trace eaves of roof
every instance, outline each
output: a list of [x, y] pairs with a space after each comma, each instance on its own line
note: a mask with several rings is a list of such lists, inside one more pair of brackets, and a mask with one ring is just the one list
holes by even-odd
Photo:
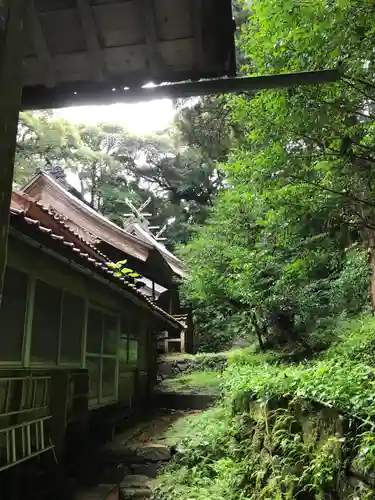
[[88, 251], [90, 255], [96, 259], [105, 262], [110, 260], [105, 254], [101, 252], [91, 243], [65, 223], [65, 218], [56, 212], [53, 208], [45, 206], [39, 201], [35, 201], [31, 199], [24, 193], [12, 192], [11, 208], [19, 209], [32, 219], [38, 220], [43, 227], [42, 215], [47, 216], [50, 220], [48, 226], [52, 225], [57, 226], [55, 230], [62, 236], [69, 236], [71, 240], [83, 250]]
[[73, 261], [81, 267], [93, 273], [106, 280], [111, 284], [116, 286], [120, 291], [125, 292], [129, 299], [134, 301], [146, 308], [158, 316], [175, 328], [181, 329], [185, 327], [171, 315], [163, 309], [159, 307], [151, 300], [146, 297], [138, 290], [134, 284], [129, 282], [125, 277], [116, 277], [113, 271], [104, 263], [90, 256], [89, 253], [83, 251], [75, 245], [72, 241], [68, 241], [61, 235], [56, 234], [52, 230], [41, 225], [40, 221], [28, 217], [25, 210], [15, 208], [11, 208], [10, 213], [10, 226], [13, 231], [22, 237], [29, 238], [35, 242], [36, 246], [48, 248], [55, 255], [67, 260], [68, 262]]

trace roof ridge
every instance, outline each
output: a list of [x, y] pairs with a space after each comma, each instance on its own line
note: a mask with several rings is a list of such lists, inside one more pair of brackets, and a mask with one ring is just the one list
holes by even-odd
[[26, 185], [24, 189], [26, 189], [39, 177], [44, 177], [49, 182], [56, 187], [75, 203], [82, 208], [86, 210], [94, 216], [100, 219], [114, 229], [126, 235], [132, 239], [136, 240], [137, 243], [145, 244], [147, 246], [151, 246], [151, 245], [139, 238], [129, 233], [106, 217], [101, 213], [89, 205], [83, 202], [78, 198], [71, 193], [60, 183], [51, 176], [45, 172], [41, 171]]

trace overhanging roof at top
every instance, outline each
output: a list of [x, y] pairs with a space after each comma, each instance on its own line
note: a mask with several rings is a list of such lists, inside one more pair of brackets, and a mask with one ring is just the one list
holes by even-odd
[[100, 102], [101, 95], [110, 89], [115, 91], [140, 88], [150, 81], [154, 83], [187, 81], [235, 75], [234, 25], [232, 17], [231, 0], [30, 0], [26, 29], [26, 56], [24, 64], [24, 79], [23, 106], [30, 108], [46, 107], [46, 98], [50, 107], [61, 105], [62, 95], [66, 104], [74, 104], [74, 96], [86, 94]]

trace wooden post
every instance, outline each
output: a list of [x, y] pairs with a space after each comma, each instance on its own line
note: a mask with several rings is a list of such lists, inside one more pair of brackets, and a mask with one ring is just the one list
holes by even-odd
[[185, 353], [185, 339], [186, 331], [184, 328], [181, 332], [180, 337], [180, 342], [181, 340], [180, 347], [180, 351], [181, 353]]
[[18, 119], [22, 90], [22, 65], [24, 52], [23, 33], [27, 0], [0, 0], [0, 305], [2, 296], [5, 269], [7, 258], [7, 248], [10, 204], [12, 188]]

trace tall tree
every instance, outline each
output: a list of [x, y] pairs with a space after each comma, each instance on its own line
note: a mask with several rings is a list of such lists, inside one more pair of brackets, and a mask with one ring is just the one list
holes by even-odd
[[[184, 250], [184, 256], [190, 262], [192, 273], [189, 291], [205, 306], [228, 304], [233, 314], [242, 309], [255, 312], [250, 319], [286, 340], [292, 340], [338, 311], [355, 311], [367, 302], [369, 279], [366, 251], [370, 252], [374, 268], [375, 200], [373, 170], [375, 153], [373, 108], [375, 96], [373, 54], [375, 5], [370, 1], [344, 0], [337, 3], [324, 0], [312, 3], [275, 0], [268, 2], [254, 0], [251, 6], [252, 12], [241, 39], [241, 49], [246, 59], [245, 70], [248, 74], [263, 74], [321, 69], [345, 62], [346, 75], [339, 83], [286, 90], [266, 90], [250, 96], [244, 94], [227, 98], [226, 103], [232, 109], [231, 117], [244, 131], [239, 146], [233, 150], [225, 167], [231, 187], [219, 200], [207, 226], [200, 230], [196, 240]], [[339, 291], [339, 283], [347, 288], [344, 294]]]
[[20, 116], [17, 139], [17, 144], [15, 164], [15, 174], [14, 181], [17, 186], [24, 184], [38, 169], [50, 168], [57, 165], [64, 169], [74, 168], [77, 153], [81, 146], [81, 139], [78, 130], [71, 124], [65, 120], [54, 118], [50, 112], [40, 112], [36, 113], [28, 112], [22, 112]]

